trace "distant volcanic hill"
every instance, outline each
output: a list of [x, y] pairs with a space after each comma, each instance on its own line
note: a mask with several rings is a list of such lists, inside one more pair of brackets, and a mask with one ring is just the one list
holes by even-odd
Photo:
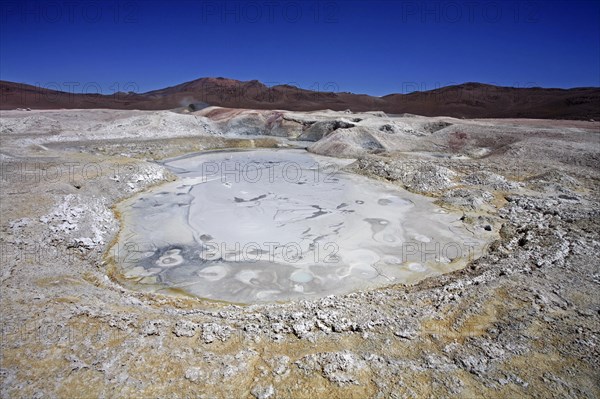
[[0, 109], [30, 108], [35, 109], [96, 108], [158, 110], [190, 106], [194, 108], [210, 105], [234, 108], [261, 109], [277, 109], [307, 111], [324, 109], [341, 110], [348, 109], [355, 112], [380, 110], [390, 114], [410, 113], [428, 116], [446, 116], [470, 118], [536, 118], [559, 119], [600, 119], [600, 87], [564, 89], [527, 88], [502, 87], [477, 83], [468, 83], [406, 94], [392, 94], [380, 97], [342, 92], [325, 92], [311, 91], [288, 85], [281, 85], [269, 87], [258, 81], [240, 81], [222, 78], [202, 78], [174, 86], [143, 93], [116, 93], [112, 95], [88, 94], [76, 94], [46, 89], [30, 85], [4, 81], [0, 81]]

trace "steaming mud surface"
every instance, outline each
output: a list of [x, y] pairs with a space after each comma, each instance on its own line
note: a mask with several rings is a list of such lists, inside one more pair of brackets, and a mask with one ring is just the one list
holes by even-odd
[[180, 177], [177, 181], [162, 185], [123, 202], [119, 207], [124, 225], [115, 248], [116, 259], [124, 281], [143, 291], [181, 292], [203, 298], [241, 303], [287, 300], [300, 297], [316, 297], [399, 283], [413, 283], [426, 277], [456, 270], [478, 255], [489, 237], [475, 236], [464, 227], [459, 213], [451, 213], [432, 204], [432, 200], [381, 182], [340, 171], [350, 162], [312, 155], [302, 150], [255, 150], [194, 154], [165, 161], [165, 165]]

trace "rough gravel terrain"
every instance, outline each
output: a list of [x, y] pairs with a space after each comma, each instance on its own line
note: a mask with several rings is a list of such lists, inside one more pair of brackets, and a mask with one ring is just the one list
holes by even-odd
[[[596, 121], [480, 120], [325, 111], [307, 112], [232, 110], [212, 107], [196, 112], [80, 110], [44, 111], [3, 111], [0, 118], [1, 204], [1, 262], [0, 273], [2, 328], [0, 367], [2, 397], [190, 397], [275, 398], [535, 397], [600, 398], [600, 244], [599, 233], [600, 125]], [[131, 291], [112, 280], [109, 249], [120, 228], [113, 204], [151, 186], [175, 179], [156, 160], [210, 148], [303, 147], [318, 154], [358, 159], [347, 169], [378, 179], [384, 179], [416, 193], [434, 197], [440, 206], [464, 212], [463, 221], [475, 235], [492, 230], [499, 235], [482, 257], [457, 272], [431, 278], [413, 286], [397, 286], [310, 301], [242, 306]]]

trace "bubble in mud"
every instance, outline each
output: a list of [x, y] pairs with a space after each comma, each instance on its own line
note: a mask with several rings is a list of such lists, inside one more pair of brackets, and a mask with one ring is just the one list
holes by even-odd
[[214, 239], [211, 235], [207, 234], [203, 234], [199, 236], [200, 240], [204, 242], [208, 242]]
[[255, 285], [255, 282], [257, 282], [259, 277], [259, 272], [255, 270], [242, 270], [235, 275], [235, 278], [245, 284], [250, 285]]
[[378, 205], [384, 206], [393, 205], [408, 206], [414, 204], [410, 200], [391, 195], [383, 198], [381, 198], [377, 201]]
[[424, 235], [419, 234], [415, 234], [414, 237], [414, 239], [421, 242], [425, 242], [426, 243], [431, 242], [431, 239], [428, 237]]
[[267, 300], [271, 298], [275, 297], [281, 293], [281, 291], [275, 290], [265, 290], [263, 291], [259, 291], [256, 293], [256, 297], [260, 300]]
[[402, 263], [401, 259], [395, 256], [393, 256], [387, 255], [389, 256], [385, 256], [382, 260], [387, 264], [398, 265]]
[[336, 274], [339, 278], [343, 278], [349, 276], [351, 273], [350, 267], [348, 266], [343, 266], [336, 269]]
[[294, 272], [290, 275], [290, 280], [294, 281], [298, 283], [307, 283], [313, 280], [314, 276], [309, 272], [303, 270], [299, 270]]
[[347, 255], [347, 259], [348, 263], [352, 266], [362, 264], [366, 264], [371, 265], [376, 263], [380, 260], [380, 256], [375, 252], [371, 250], [365, 249], [356, 249], [354, 250], [348, 251]]
[[173, 267], [182, 264], [184, 260], [182, 256], [180, 255], [181, 251], [180, 249], [170, 249], [165, 252], [156, 262], [157, 265], [163, 267]]
[[379, 274], [377, 270], [371, 265], [366, 263], [363, 263], [359, 264], [355, 264], [352, 266], [352, 270], [353, 274], [358, 275], [363, 278], [368, 279], [372, 279], [378, 276]]
[[389, 242], [392, 243], [397, 241], [397, 239], [394, 235], [390, 234], [385, 234], [383, 235], [383, 239], [385, 242]]
[[226, 276], [228, 271], [226, 266], [222, 265], [216, 265], [214, 266], [210, 266], [200, 270], [196, 273], [198, 276], [210, 281], [216, 281], [220, 280]]
[[415, 272], [422, 272], [426, 270], [424, 266], [423, 265], [419, 263], [414, 262], [409, 264], [408, 265], [408, 269]]

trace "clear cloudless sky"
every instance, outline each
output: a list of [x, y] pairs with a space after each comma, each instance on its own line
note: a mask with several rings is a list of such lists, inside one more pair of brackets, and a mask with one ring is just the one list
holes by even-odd
[[204, 77], [225, 77], [242, 80], [256, 79], [269, 84], [290, 84], [313, 90], [342, 91], [380, 95], [432, 89], [442, 86], [473, 81], [507, 86], [528, 87], [535, 86], [564, 88], [600, 85], [600, 1], [384, 1], [292, 1], [116, 0], [47, 1], [43, 0], [0, 0], [0, 79], [71, 91], [109, 94], [119, 90], [145, 92]]

